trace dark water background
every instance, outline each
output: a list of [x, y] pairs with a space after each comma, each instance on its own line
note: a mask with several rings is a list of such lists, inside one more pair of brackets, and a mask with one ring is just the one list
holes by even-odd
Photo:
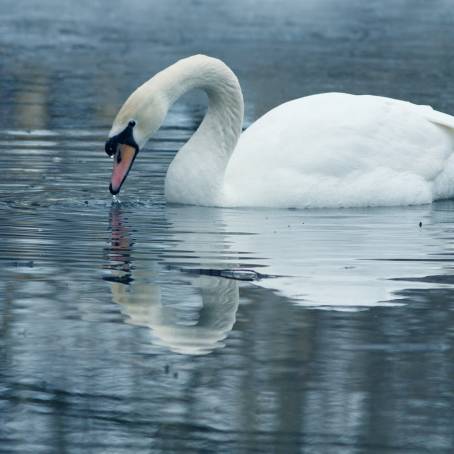
[[[234, 210], [165, 206], [162, 180], [175, 151], [188, 139], [205, 112], [204, 96], [191, 94], [174, 107], [164, 127], [135, 165], [119, 204], [113, 204], [107, 191], [111, 165], [102, 148], [113, 117], [128, 93], [155, 72], [182, 57], [200, 52], [223, 58], [239, 76], [246, 100], [246, 125], [272, 107], [291, 98], [324, 91], [366, 92], [430, 104], [439, 110], [454, 113], [454, 7], [446, 0], [205, 1], [0, 1], [0, 453], [264, 453], [452, 453], [454, 449], [454, 203], [449, 201], [421, 207], [351, 210]], [[263, 277], [253, 282], [231, 279], [234, 269], [234, 277]]]

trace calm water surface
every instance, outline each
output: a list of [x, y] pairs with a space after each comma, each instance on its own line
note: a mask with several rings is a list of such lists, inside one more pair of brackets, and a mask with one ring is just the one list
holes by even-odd
[[164, 174], [177, 149], [190, 137], [204, 113], [204, 97], [188, 96], [171, 111], [164, 127], [141, 154], [117, 203], [107, 193], [111, 165], [102, 148], [115, 112], [134, 86], [179, 57], [202, 51], [225, 59], [239, 75], [246, 96], [246, 125], [271, 107], [293, 97], [328, 90], [374, 93], [408, 99], [454, 113], [454, 14], [450, 1], [286, 1], [277, 8], [274, 2], [141, 2], [80, 2], [77, 6], [44, 0], [38, 8], [31, 3], [5, 0], [0, 21], [0, 441], [0, 453], [244, 453], [248, 452], [303, 453], [452, 453], [454, 446], [454, 201], [418, 207], [330, 210], [221, 209], [165, 205], [163, 194]]

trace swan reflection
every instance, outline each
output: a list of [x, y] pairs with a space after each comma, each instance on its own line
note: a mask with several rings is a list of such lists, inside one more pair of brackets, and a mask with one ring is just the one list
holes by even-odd
[[[443, 274], [439, 269], [438, 255], [442, 249], [440, 242], [429, 225], [433, 213], [430, 206], [365, 210], [292, 210], [280, 211], [167, 206], [160, 212], [153, 212], [159, 219], [152, 219], [153, 213], [131, 211], [131, 225], [137, 226], [137, 247], [125, 247], [125, 241], [132, 241], [124, 221], [118, 221], [119, 212], [112, 217], [111, 274], [108, 279], [131, 284], [134, 294], [139, 293], [141, 287], [148, 286], [143, 292], [151, 294], [151, 285], [158, 285], [163, 306], [168, 307], [171, 301], [178, 301], [179, 312], [185, 305], [202, 307], [203, 288], [217, 289], [219, 304], [224, 306], [229, 284], [236, 287], [238, 282], [212, 275], [200, 276], [208, 271], [247, 269], [256, 274], [253, 284], [285, 297], [304, 307], [334, 310], [362, 310], [373, 307], [405, 305], [403, 298], [409, 288], [425, 289], [435, 286], [424, 277], [430, 274]], [[425, 220], [425, 228], [418, 227], [421, 219]], [[187, 270], [199, 272], [190, 275]], [[212, 282], [219, 282], [216, 287]]]
[[113, 301], [118, 304], [126, 322], [130, 324], [150, 328], [154, 343], [166, 346], [174, 352], [195, 355], [202, 355], [224, 346], [223, 341], [234, 326], [239, 300], [238, 281], [213, 275], [193, 274], [185, 273], [174, 267], [169, 267], [159, 262], [157, 256], [155, 261], [153, 255], [144, 257], [134, 250], [134, 243], [120, 206], [113, 206], [111, 213], [111, 227], [112, 231], [111, 242], [108, 254], [110, 272], [104, 279], [110, 281]]

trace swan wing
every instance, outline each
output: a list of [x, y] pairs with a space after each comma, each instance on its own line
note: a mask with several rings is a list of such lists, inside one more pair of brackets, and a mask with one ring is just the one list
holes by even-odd
[[260, 118], [243, 133], [229, 163], [225, 177], [225, 204], [232, 206], [271, 206], [328, 207], [402, 205], [429, 203], [433, 200], [454, 196], [454, 148], [454, 117], [435, 111], [430, 107], [388, 98], [366, 95], [361, 96], [338, 93], [328, 93], [302, 98], [280, 105]]
[[418, 106], [424, 108], [424, 115], [426, 119], [435, 124], [441, 125], [454, 130], [454, 116], [449, 115], [435, 110], [429, 106]]

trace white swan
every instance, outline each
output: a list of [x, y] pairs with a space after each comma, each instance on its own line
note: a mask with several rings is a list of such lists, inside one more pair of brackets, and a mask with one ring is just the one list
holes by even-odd
[[313, 95], [288, 102], [273, 109], [255, 122], [242, 135], [243, 99], [238, 80], [231, 70], [220, 60], [198, 54], [179, 61], [157, 74], [134, 91], [117, 114], [106, 144], [106, 152], [115, 157], [110, 189], [113, 194], [118, 193], [139, 151], [162, 124], [169, 108], [181, 95], [194, 88], [204, 89], [208, 96], [208, 110], [201, 124], [190, 140], [177, 153], [168, 170], [165, 183], [165, 195], [169, 202], [214, 206], [287, 207], [341, 207], [421, 204], [454, 196], [454, 117], [435, 111], [430, 107], [382, 97], [331, 93]]

